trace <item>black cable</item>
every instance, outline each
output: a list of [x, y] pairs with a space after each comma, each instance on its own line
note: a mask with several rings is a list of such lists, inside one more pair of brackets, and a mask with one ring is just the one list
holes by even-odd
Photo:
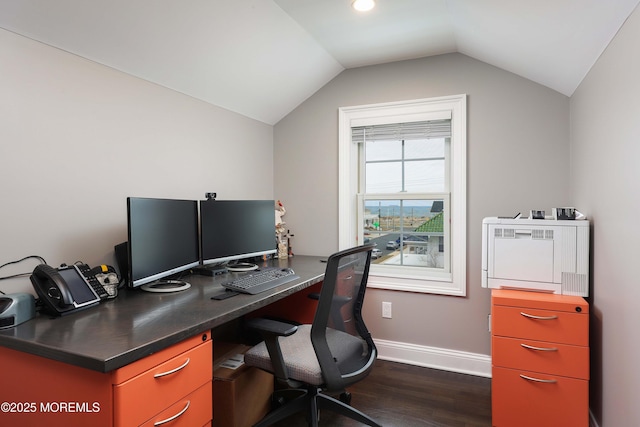
[[34, 258], [40, 260], [42, 264], [43, 263], [46, 264], [46, 262], [43, 257], [36, 255], [29, 255], [31, 256], [27, 256], [19, 260], [8, 262], [2, 265], [0, 265], [0, 269], [4, 267], [12, 264], [16, 264], [24, 261], [28, 259]]
[[0, 280], [5, 280], [19, 277], [23, 277], [28, 276], [32, 274], [31, 272], [26, 272], [28, 273], [19, 273], [14, 275], [8, 276], [0, 277]]
[[[9, 265], [16, 264], [17, 264], [26, 260], [31, 259], [36, 259], [40, 261], [41, 263], [46, 264], [46, 262], [44, 258], [40, 256], [35, 255], [31, 255], [23, 258], [19, 260], [8, 262], [2, 265], [0, 265], [0, 269]], [[0, 276], [0, 280], [13, 279], [11, 278], [22, 277], [27, 276], [31, 274], [31, 272], [27, 273], [21, 273], [9, 276], [1, 277]]]

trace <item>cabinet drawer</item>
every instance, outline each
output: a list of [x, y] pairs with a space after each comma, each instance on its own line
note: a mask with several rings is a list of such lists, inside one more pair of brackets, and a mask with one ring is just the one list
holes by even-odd
[[114, 387], [114, 417], [116, 426], [133, 425], [138, 425], [176, 402], [212, 379], [212, 341], [207, 341], [190, 350], [176, 356]]
[[192, 393], [177, 402], [173, 405], [152, 418], [142, 425], [144, 427], [151, 427], [164, 425], [174, 427], [188, 427], [210, 425], [212, 418], [212, 383], [208, 382]]
[[588, 314], [515, 307], [499, 306], [494, 305], [492, 312], [492, 331], [493, 335], [542, 341], [584, 346], [588, 346]]
[[[492, 424], [496, 427], [541, 427], [588, 427], [588, 381], [584, 380], [495, 367], [492, 371]], [[553, 381], [555, 382], [540, 382], [535, 380]], [[521, 375], [527, 376], [532, 379], [525, 379]]]
[[198, 346], [202, 343], [211, 340], [210, 334], [204, 333], [203, 334], [194, 336], [136, 361], [120, 368], [113, 372], [113, 384], [120, 384], [155, 367], [155, 366]]
[[492, 365], [497, 366], [558, 375], [582, 379], [589, 379], [589, 351], [588, 347], [502, 337], [493, 336], [492, 341]]

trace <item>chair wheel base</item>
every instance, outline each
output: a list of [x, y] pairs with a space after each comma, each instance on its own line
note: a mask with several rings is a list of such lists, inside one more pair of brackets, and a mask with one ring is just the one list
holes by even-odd
[[351, 405], [351, 401], [352, 397], [351, 393], [344, 391], [346, 392], [341, 393], [339, 397], [339, 400], [344, 403], [348, 405]]
[[277, 396], [272, 396], [271, 403], [271, 409], [274, 410], [284, 405], [286, 402], [285, 398], [281, 396], [275, 397]]

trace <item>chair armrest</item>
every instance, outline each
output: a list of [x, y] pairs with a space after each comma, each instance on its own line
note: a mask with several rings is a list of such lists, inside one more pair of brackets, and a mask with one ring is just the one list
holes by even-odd
[[281, 336], [289, 336], [293, 334], [297, 331], [297, 326], [287, 323], [269, 319], [261, 318], [247, 319], [246, 326], [264, 335]]
[[245, 326], [249, 329], [253, 330], [259, 333], [262, 337], [266, 346], [272, 365], [274, 375], [278, 381], [288, 385], [291, 389], [298, 386], [289, 379], [287, 370], [280, 346], [278, 341], [279, 337], [286, 337], [292, 335], [298, 330], [298, 326], [275, 320], [263, 318], [254, 318], [246, 320]]

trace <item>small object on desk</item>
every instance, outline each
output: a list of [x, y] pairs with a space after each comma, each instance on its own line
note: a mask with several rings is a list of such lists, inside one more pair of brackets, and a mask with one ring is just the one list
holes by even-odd
[[214, 276], [226, 273], [228, 268], [221, 266], [203, 266], [201, 267], [197, 267], [191, 270], [193, 274], [207, 276]]
[[106, 298], [116, 298], [118, 294], [118, 290], [120, 283], [117, 274], [113, 272], [106, 273], [100, 273], [95, 275], [96, 280], [98, 280], [102, 287], [107, 293]]
[[294, 234], [291, 234], [290, 230], [287, 230], [287, 233], [285, 237], [287, 238], [288, 257], [292, 257], [294, 256], [291, 244], [291, 238], [294, 237]]
[[227, 289], [225, 292], [215, 295], [210, 299], [214, 300], [223, 300], [240, 294], [240, 292], [228, 290]]
[[34, 296], [28, 293], [16, 293], [14, 294], [5, 294], [0, 296], [0, 329], [3, 329], [15, 326], [31, 319], [36, 316], [35, 301]]
[[278, 258], [280, 259], [284, 259], [288, 258], [288, 250], [287, 243], [286, 239], [282, 238], [278, 243], [277, 245], [278, 251]]

